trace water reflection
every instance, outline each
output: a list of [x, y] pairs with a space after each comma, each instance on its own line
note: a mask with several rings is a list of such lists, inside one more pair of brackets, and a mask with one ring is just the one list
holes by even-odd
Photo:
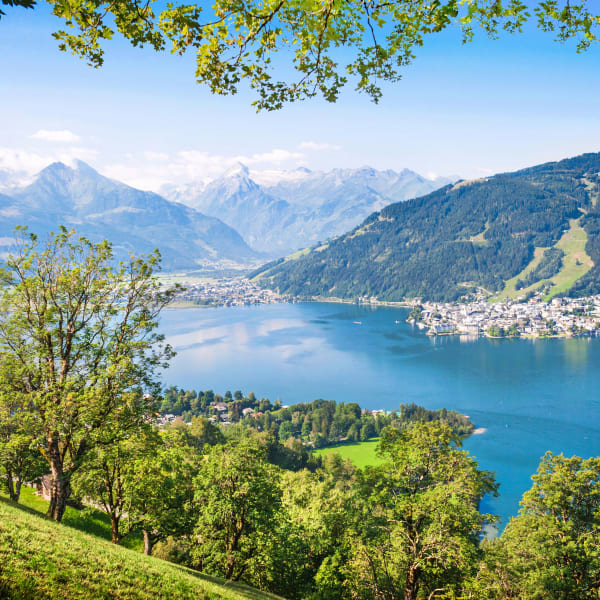
[[579, 369], [577, 370], [585, 369], [589, 359], [588, 355], [591, 342], [591, 338], [574, 338], [572, 339], [567, 339], [562, 341], [562, 345], [565, 359], [570, 366]]

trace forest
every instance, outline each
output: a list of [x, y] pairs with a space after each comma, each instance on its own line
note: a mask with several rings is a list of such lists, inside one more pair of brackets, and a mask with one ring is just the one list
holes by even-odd
[[[600, 192], [600, 154], [587, 154], [578, 157], [479, 180], [459, 182], [420, 198], [390, 205], [370, 216], [354, 230], [294, 259], [269, 263], [252, 274], [260, 284], [300, 298], [335, 297], [350, 299], [375, 297], [385, 301], [400, 301], [411, 297], [435, 301], [451, 301], [479, 289], [492, 293], [502, 290], [506, 281], [521, 272], [533, 259], [535, 248], [550, 248], [556, 244], [572, 219], [579, 219], [588, 237], [586, 250], [595, 266], [576, 282], [569, 293], [579, 296], [600, 293], [600, 208], [597, 203]], [[560, 269], [560, 257], [551, 253], [531, 276], [540, 279]]]
[[185, 422], [191, 422], [193, 418], [201, 416], [220, 424], [240, 423], [246, 427], [260, 431], [272, 431], [282, 443], [292, 437], [318, 448], [344, 441], [364, 441], [378, 436], [385, 427], [391, 426], [401, 429], [417, 421], [427, 422], [436, 420], [448, 424], [458, 436], [469, 435], [475, 427], [469, 419], [457, 412], [444, 409], [429, 410], [415, 404], [401, 404], [398, 411], [374, 411], [364, 410], [356, 403], [338, 403], [321, 399], [290, 406], [282, 406], [279, 399], [273, 404], [265, 397], [258, 400], [253, 392], [245, 396], [238, 390], [232, 394], [229, 390], [222, 396], [210, 390], [206, 391], [185, 390], [172, 386], [166, 389], [160, 407], [161, 414], [179, 416]]

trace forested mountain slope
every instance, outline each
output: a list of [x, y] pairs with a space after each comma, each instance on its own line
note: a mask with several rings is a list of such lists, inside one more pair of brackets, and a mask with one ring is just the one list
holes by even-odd
[[390, 205], [371, 215], [357, 228], [301, 256], [268, 264], [255, 274], [264, 285], [301, 297], [330, 297], [351, 298], [364, 296], [393, 301], [414, 297], [435, 300], [452, 300], [478, 287], [493, 293], [502, 293], [506, 281], [520, 275], [536, 258], [535, 249], [554, 248], [571, 229], [583, 234], [580, 252], [571, 257], [549, 252], [541, 269], [528, 268], [527, 290], [556, 284], [550, 278], [563, 273], [567, 259], [572, 260], [571, 281], [566, 275], [560, 289], [576, 296], [600, 292], [600, 154], [586, 154], [577, 157], [483, 179], [450, 185], [420, 198]]

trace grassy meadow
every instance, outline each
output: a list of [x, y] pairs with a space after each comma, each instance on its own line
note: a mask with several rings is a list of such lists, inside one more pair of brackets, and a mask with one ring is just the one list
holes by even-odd
[[[70, 527], [109, 541], [111, 540], [111, 527], [109, 517], [102, 511], [89, 507], [79, 510], [67, 505], [62, 523]], [[48, 507], [48, 502], [35, 494], [33, 488], [24, 486], [21, 491], [20, 506], [27, 508], [41, 515], [45, 515]], [[127, 536], [122, 540], [121, 545], [127, 548], [138, 551], [143, 551], [143, 540], [141, 534], [136, 533]], [[8, 500], [7, 496], [2, 489], [0, 492], [0, 500]]]
[[375, 438], [362, 442], [345, 442], [319, 449], [314, 453], [322, 457], [328, 454], [337, 453], [344, 459], [348, 459], [359, 468], [363, 468], [366, 466], [379, 464], [384, 461], [374, 453], [380, 438]]

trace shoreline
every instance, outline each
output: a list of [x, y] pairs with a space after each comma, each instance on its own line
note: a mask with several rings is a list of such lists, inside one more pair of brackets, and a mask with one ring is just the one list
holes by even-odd
[[373, 306], [377, 307], [381, 306], [395, 308], [411, 308], [413, 304], [406, 302], [376, 301], [358, 302], [355, 300], [332, 297], [320, 297], [311, 299], [299, 298], [292, 298], [288, 300], [284, 300], [272, 302], [255, 302], [247, 304], [236, 304], [232, 305], [221, 302], [197, 303], [191, 300], [176, 300], [169, 304], [167, 308], [172, 309], [201, 308], [213, 308], [224, 307], [229, 308], [243, 306], [255, 306], [271, 304], [319, 303], [324, 303], [341, 304], [363, 306]]
[[[414, 302], [401, 301], [380, 301], [374, 300], [364, 301], [335, 297], [292, 298], [268, 302], [235, 303], [231, 304], [224, 302], [207, 302], [197, 303], [192, 300], [176, 300], [168, 305], [168, 309], [176, 310], [198, 308], [218, 308], [225, 307], [258, 306], [268, 304], [278, 304], [311, 303], [355, 305], [361, 307], [385, 307], [401, 309], [407, 309], [414, 308]], [[523, 339], [532, 340], [557, 339], [591, 338], [600, 336], [600, 330], [587, 330], [575, 332], [570, 331], [540, 332], [539, 334], [527, 332], [522, 332], [518, 335], [493, 335], [486, 331], [473, 332], [456, 329], [449, 331], [435, 331], [433, 324], [423, 321], [417, 321], [413, 319], [408, 319], [404, 321], [414, 326], [420, 324], [421, 328], [429, 327], [425, 334], [432, 338], [440, 336], [452, 337], [456, 336], [460, 337], [467, 336], [475, 341], [483, 338], [491, 340], [508, 340]]]
[[334, 297], [315, 297], [310, 299], [304, 299], [294, 298], [292, 302], [305, 302], [328, 303], [353, 304], [360, 306], [386, 306], [394, 308], [411, 308], [413, 304], [406, 301], [402, 302], [382, 301], [375, 300], [365, 301], [358, 301], [355, 299], [346, 299]]

